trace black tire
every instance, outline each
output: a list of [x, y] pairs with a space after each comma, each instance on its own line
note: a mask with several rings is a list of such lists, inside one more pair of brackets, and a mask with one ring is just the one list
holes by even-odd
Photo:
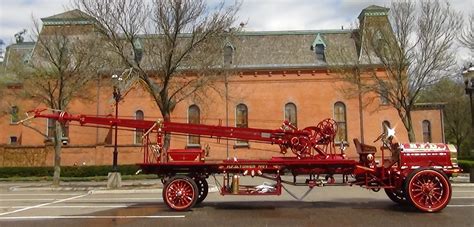
[[164, 186], [162, 194], [163, 200], [168, 207], [176, 211], [186, 211], [193, 207], [196, 203], [198, 198], [198, 187], [193, 179], [187, 176], [175, 176], [168, 180]]
[[414, 207], [423, 212], [437, 212], [445, 208], [448, 204], [452, 195], [452, 189], [448, 178], [444, 172], [431, 168], [420, 168], [410, 173], [407, 178], [405, 186], [405, 191], [408, 199]]
[[203, 200], [204, 201], [208, 194], [208, 184], [206, 179], [204, 178], [198, 177], [194, 179], [196, 184], [198, 188], [198, 198], [196, 204], [200, 204]]
[[392, 189], [384, 188], [385, 192], [387, 195], [392, 201], [401, 205], [406, 205], [410, 204], [410, 203], [407, 198], [406, 194], [402, 188], [398, 189]]

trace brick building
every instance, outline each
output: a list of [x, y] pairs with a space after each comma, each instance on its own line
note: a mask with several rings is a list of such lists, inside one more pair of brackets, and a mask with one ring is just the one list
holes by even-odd
[[[223, 45], [222, 65], [232, 68], [233, 73], [221, 78], [206, 94], [206, 99], [189, 98], [177, 104], [171, 116], [172, 121], [244, 127], [277, 129], [285, 119], [302, 128], [315, 125], [321, 120], [330, 117], [338, 122], [339, 130], [336, 143], [349, 141], [348, 157], [357, 156], [351, 139], [356, 138], [368, 144], [381, 133], [385, 125], [396, 127], [398, 141], [408, 141], [407, 133], [395, 109], [387, 105], [383, 99], [369, 93], [362, 97], [363, 106], [356, 97], [348, 97], [342, 90], [353, 86], [342, 79], [341, 75], [331, 70], [332, 59], [337, 58], [335, 49], [344, 46], [350, 56], [361, 61], [364, 57], [354, 39], [354, 34], [362, 34], [362, 29], [368, 29], [371, 21], [387, 21], [387, 8], [371, 6], [361, 11], [359, 17], [361, 29], [291, 31], [242, 31]], [[10, 105], [10, 112], [0, 118], [0, 166], [29, 165], [52, 165], [54, 151], [46, 138], [33, 129], [39, 130], [48, 136], [51, 135], [51, 122], [43, 119], [35, 119], [27, 126], [11, 124], [21, 118], [19, 113], [42, 106], [37, 103], [13, 97], [15, 93], [11, 91], [11, 96], [2, 100]], [[83, 164], [88, 165], [101, 165], [110, 164], [112, 159], [112, 130], [107, 128], [83, 127], [70, 124], [65, 134], [62, 158], [63, 165]], [[171, 148], [198, 147], [210, 147], [209, 159], [222, 159], [227, 157], [250, 158], [265, 158], [280, 155], [278, 146], [250, 142], [188, 136], [172, 136]], [[96, 80], [88, 85], [83, 92], [88, 92], [91, 99], [87, 101], [74, 100], [68, 108], [68, 112], [92, 115], [108, 115], [114, 113], [111, 75], [98, 75]], [[421, 142], [444, 142], [442, 104], [419, 104], [413, 114], [413, 121], [416, 138]], [[119, 117], [154, 120], [161, 118], [159, 109], [146, 91], [137, 86], [132, 86], [120, 105]], [[93, 23], [77, 10], [67, 12], [43, 19], [43, 35], [63, 26], [67, 26], [73, 36], [84, 32], [93, 32]], [[119, 164], [130, 164], [142, 161], [140, 132], [119, 131], [118, 137], [119, 149]], [[9, 65], [9, 56], [17, 55], [26, 63], [34, 58], [34, 43], [13, 44], [7, 50], [5, 64]], [[370, 66], [383, 76], [384, 70], [375, 64]], [[8, 90], [22, 89], [17, 86], [10, 86]]]

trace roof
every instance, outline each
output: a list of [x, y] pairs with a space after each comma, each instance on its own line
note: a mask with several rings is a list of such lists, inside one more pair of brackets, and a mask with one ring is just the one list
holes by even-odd
[[[325, 67], [329, 64], [333, 63], [333, 59], [337, 59], [338, 50], [343, 47], [349, 52], [348, 54], [357, 59], [357, 53], [355, 43], [351, 35], [353, 30], [305, 30], [303, 31], [282, 31], [260, 32], [241, 32], [230, 43], [235, 49], [234, 61], [232, 62], [239, 68], [280, 68], [303, 67]], [[317, 61], [315, 52], [313, 46], [316, 40], [318, 42], [322, 39], [325, 45], [326, 62], [322, 61]]]
[[42, 18], [41, 19], [44, 25], [49, 25], [70, 24], [89, 24], [93, 23], [95, 19], [89, 15], [77, 9], [76, 9], [69, 11], [51, 16], [50, 17]]
[[14, 63], [15, 61], [20, 60], [24, 62], [29, 61], [33, 50], [35, 46], [35, 42], [23, 42], [21, 43], [17, 43], [9, 45], [6, 49], [4, 62], [5, 66], [7, 66]]
[[387, 8], [375, 5], [370, 5], [362, 10], [358, 17], [360, 19], [365, 16], [384, 16], [388, 15], [389, 8]]
[[436, 110], [443, 109], [446, 105], [446, 103], [416, 103], [414, 106], [414, 110]]

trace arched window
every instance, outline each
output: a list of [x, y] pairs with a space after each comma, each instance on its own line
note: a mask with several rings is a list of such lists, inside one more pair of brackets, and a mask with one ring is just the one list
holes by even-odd
[[[193, 124], [200, 124], [200, 110], [198, 106], [196, 105], [191, 105], [188, 109], [188, 123]], [[200, 146], [200, 137], [197, 135], [189, 135], [188, 138], [188, 146]]]
[[11, 122], [12, 124], [16, 123], [20, 120], [19, 117], [19, 110], [18, 106], [12, 106], [10, 112], [11, 118]]
[[289, 122], [294, 126], [297, 127], [297, 109], [295, 104], [293, 103], [287, 103], [285, 106], [285, 120]]
[[[47, 136], [50, 141], [54, 141], [55, 129], [56, 120], [52, 119], [47, 119]], [[65, 143], [66, 145], [69, 140], [69, 124], [65, 123], [66, 124], [61, 124], [62, 126], [62, 134], [61, 141], [62, 141], [64, 145]]]
[[338, 128], [337, 133], [335, 139], [336, 142], [340, 142], [347, 141], [347, 131], [346, 112], [346, 107], [344, 103], [340, 102], [336, 102], [334, 105], [334, 119], [337, 123]]
[[430, 143], [432, 142], [431, 131], [431, 125], [430, 121], [426, 120], [425, 119], [422, 123], [423, 139], [424, 142], [426, 143]]
[[[248, 109], [246, 105], [244, 104], [238, 104], [236, 107], [236, 127], [241, 128], [248, 128]], [[248, 143], [248, 141], [241, 140], [237, 140], [237, 145], [247, 145]]]
[[[135, 131], [134, 145], [135, 144], [142, 144], [143, 139], [142, 138], [144, 134], [144, 131], [145, 130], [136, 128]], [[135, 113], [135, 119], [138, 120], [144, 120], [144, 112], [141, 110], [137, 110]]]
[[391, 126], [390, 122], [385, 120], [385, 121], [382, 122], [382, 130], [385, 135], [387, 135], [388, 129], [392, 127]]
[[224, 47], [224, 65], [231, 65], [233, 62], [233, 52], [234, 50], [232, 46], [228, 45]]

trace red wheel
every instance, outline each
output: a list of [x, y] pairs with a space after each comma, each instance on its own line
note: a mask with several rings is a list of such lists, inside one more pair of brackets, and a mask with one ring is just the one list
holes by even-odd
[[429, 169], [424, 168], [413, 171], [407, 178], [406, 191], [407, 196], [410, 202], [418, 209], [425, 212], [436, 212], [441, 210], [446, 207], [450, 200], [452, 192], [451, 190], [451, 186], [448, 179], [445, 174], [434, 169]]
[[198, 197], [198, 187], [193, 179], [189, 177], [185, 176], [176, 176], [167, 181], [164, 187], [163, 192], [163, 199], [167, 206], [174, 210], [179, 211], [184, 211], [188, 210], [196, 204]]

